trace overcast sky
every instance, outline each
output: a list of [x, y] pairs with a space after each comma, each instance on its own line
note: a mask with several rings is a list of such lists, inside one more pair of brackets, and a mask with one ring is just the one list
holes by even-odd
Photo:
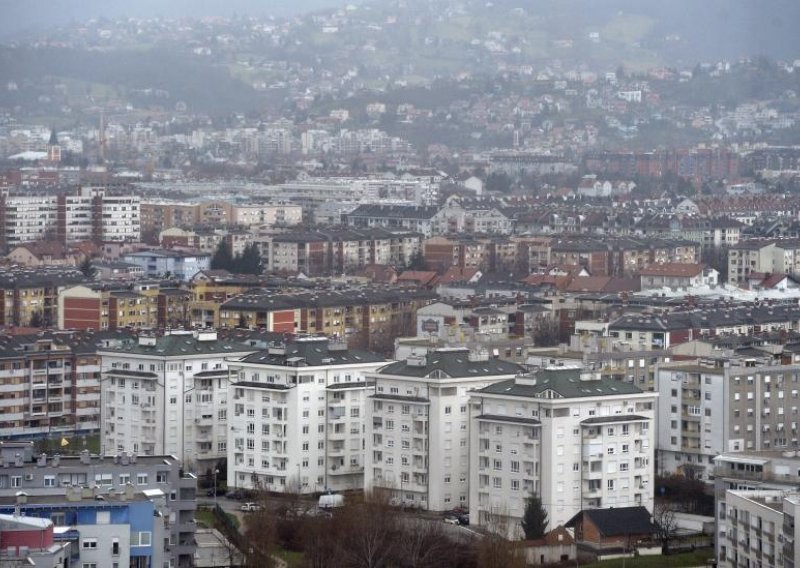
[[191, 16], [195, 17], [212, 16], [231, 16], [235, 14], [267, 15], [286, 16], [316, 9], [340, 6], [348, 3], [343, 0], [0, 0], [0, 33], [6, 34], [76, 21], [82, 21], [95, 17], [114, 17], [123, 16], [144, 17], [159, 16], [170, 17]]

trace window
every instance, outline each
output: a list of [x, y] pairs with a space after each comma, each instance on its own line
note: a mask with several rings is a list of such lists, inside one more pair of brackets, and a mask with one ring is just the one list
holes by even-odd
[[53, 475], [45, 475], [44, 478], [44, 487], [55, 487], [56, 485], [56, 477]]
[[152, 534], [148, 531], [140, 531], [142, 532], [132, 533], [131, 538], [131, 547], [142, 547], [151, 546], [151, 540]]
[[11, 479], [11, 487], [20, 487], [21, 485], [21, 480], [22, 480], [21, 476], [12, 476]]
[[144, 485], [148, 484], [148, 474], [144, 473], [140, 473], [138, 474], [137, 475], [137, 485]]
[[510, 468], [512, 473], [519, 473], [519, 461], [514, 461], [512, 460], [510, 464]]
[[97, 538], [86, 538], [82, 540], [81, 546], [83, 550], [97, 549], [98, 543]]
[[518, 491], [520, 486], [520, 483], [518, 479], [512, 479], [511, 482], [511, 490], [514, 491]]
[[614, 481], [613, 479], [609, 479], [607, 483], [607, 487], [608, 491], [614, 491]]

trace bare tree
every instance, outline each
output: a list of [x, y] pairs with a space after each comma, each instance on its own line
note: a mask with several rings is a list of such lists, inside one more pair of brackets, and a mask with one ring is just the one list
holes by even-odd
[[508, 516], [502, 512], [487, 512], [482, 512], [482, 519], [481, 524], [486, 527], [488, 532], [476, 546], [477, 568], [525, 568], [526, 564], [525, 551], [507, 538], [510, 533], [510, 528], [508, 522]]
[[674, 540], [677, 534], [677, 527], [676, 512], [673, 505], [662, 503], [655, 504], [653, 515], [653, 522], [656, 527], [657, 535], [662, 544], [662, 547], [666, 550], [669, 546], [670, 541]]
[[403, 568], [436, 568], [447, 565], [452, 547], [452, 543], [444, 533], [440, 524], [436, 524], [426, 519], [421, 519], [412, 517], [404, 520], [401, 534], [398, 540], [399, 553], [395, 564]]
[[349, 506], [339, 513], [342, 525], [338, 558], [343, 568], [381, 568], [387, 566], [394, 555], [399, 529], [398, 521], [389, 504], [389, 492], [374, 491], [365, 495], [364, 503]]

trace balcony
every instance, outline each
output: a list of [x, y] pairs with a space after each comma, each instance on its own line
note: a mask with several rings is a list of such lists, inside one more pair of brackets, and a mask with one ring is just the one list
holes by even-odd
[[364, 466], [331, 466], [328, 471], [329, 475], [336, 476], [341, 475], [345, 475], [364, 474]]

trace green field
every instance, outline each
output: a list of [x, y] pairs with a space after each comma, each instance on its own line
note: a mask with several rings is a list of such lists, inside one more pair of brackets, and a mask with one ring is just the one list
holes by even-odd
[[582, 568], [685, 568], [703, 566], [709, 566], [714, 557], [713, 549], [704, 549], [689, 553], [664, 556], [640, 556], [635, 558], [617, 559], [610, 560], [589, 564], [581, 564]]

